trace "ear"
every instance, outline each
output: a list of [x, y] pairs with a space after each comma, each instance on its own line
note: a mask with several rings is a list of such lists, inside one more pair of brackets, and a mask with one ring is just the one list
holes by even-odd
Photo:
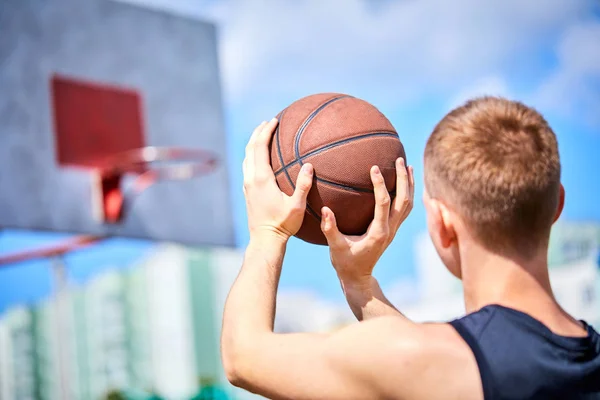
[[553, 220], [553, 223], [557, 221], [562, 213], [563, 209], [564, 209], [565, 199], [565, 191], [564, 187], [561, 182], [559, 190], [559, 201], [556, 213]]
[[443, 248], [448, 248], [456, 241], [456, 234], [450, 211], [443, 203], [436, 199], [433, 199], [428, 196], [424, 196], [424, 201], [430, 221], [431, 226], [435, 233], [439, 236], [440, 242]]

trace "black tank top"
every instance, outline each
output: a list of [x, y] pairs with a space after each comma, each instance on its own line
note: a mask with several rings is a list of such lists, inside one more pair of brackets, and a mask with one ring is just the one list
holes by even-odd
[[472, 350], [478, 365], [483, 386], [485, 400], [545, 399], [585, 400], [600, 399], [600, 337], [594, 329], [582, 321], [589, 334], [585, 337], [567, 337], [556, 335], [539, 321], [524, 313], [498, 305], [490, 305], [464, 317], [450, 322]]

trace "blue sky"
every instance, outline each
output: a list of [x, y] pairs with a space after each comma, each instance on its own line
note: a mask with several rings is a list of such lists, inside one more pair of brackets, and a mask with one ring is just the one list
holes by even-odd
[[[593, 1], [555, 0], [484, 2], [474, 0], [376, 1], [357, 0], [303, 1], [260, 0], [249, 2], [238, 0], [131, 0], [146, 5], [215, 21], [218, 27], [221, 74], [225, 99], [230, 175], [238, 246], [243, 247], [248, 240], [242, 191], [241, 162], [246, 141], [255, 125], [271, 117], [297, 98], [313, 93], [331, 91], [348, 93], [369, 101], [381, 109], [394, 124], [406, 148], [409, 162], [414, 166], [417, 183], [417, 205], [376, 269], [376, 274], [384, 286], [399, 279], [415, 277], [414, 240], [425, 228], [422, 203], [422, 155], [426, 139], [435, 123], [452, 107], [469, 97], [480, 94], [498, 94], [522, 100], [543, 112], [558, 135], [567, 199], [564, 218], [572, 220], [600, 220], [597, 198], [600, 194], [600, 157], [600, 15]], [[340, 298], [340, 290], [329, 262], [326, 248], [313, 246], [294, 240], [289, 245], [281, 286], [310, 288], [332, 298]], [[74, 279], [84, 281], [106, 267], [127, 267], [149, 251], [152, 243], [115, 239], [94, 248], [80, 251], [68, 259]], [[48, 262], [40, 261], [0, 269], [0, 311], [15, 302], [34, 301], [50, 293]], [[8, 231], [0, 234], [0, 254], [55, 241], [65, 236], [59, 235]]]

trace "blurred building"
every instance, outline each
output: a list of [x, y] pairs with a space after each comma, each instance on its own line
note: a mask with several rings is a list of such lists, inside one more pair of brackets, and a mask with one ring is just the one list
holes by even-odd
[[14, 308], [4, 315], [0, 324], [0, 391], [3, 399], [55, 399], [59, 394], [60, 379], [55, 372], [59, 370], [56, 341], [56, 325], [53, 325], [53, 311], [46, 303], [37, 307], [31, 308], [22, 306]]
[[549, 259], [550, 268], [561, 268], [569, 263], [581, 261], [581, 260], [597, 254], [600, 247], [600, 223], [594, 222], [559, 222], [553, 229], [550, 240]]
[[[191, 249], [175, 245], [162, 244], [127, 270], [108, 269], [82, 286], [71, 287], [63, 297], [53, 298], [32, 307], [15, 307], [0, 317], [0, 392], [3, 400], [58, 399], [65, 391], [72, 400], [100, 399], [115, 390], [138, 394], [129, 398], [145, 398], [138, 393], [154, 393], [166, 399], [199, 399], [211, 392], [237, 399], [257, 398], [226, 383], [219, 356], [219, 337], [225, 299], [242, 262], [242, 251], [222, 249]], [[600, 328], [600, 306], [599, 225], [562, 223], [553, 230], [550, 253], [552, 286], [559, 302], [568, 312]], [[426, 234], [416, 239], [419, 280], [409, 282], [397, 282], [391, 285], [390, 298], [409, 317], [417, 321], [448, 321], [465, 313], [461, 284], [445, 270]], [[354, 318], [346, 304], [328, 301], [317, 293], [299, 288], [279, 292], [275, 329], [280, 332], [331, 331], [353, 322]], [[62, 309], [65, 323], [59, 326], [56, 312]]]
[[[600, 329], [600, 223], [560, 222], [554, 226], [551, 236], [549, 252], [550, 277], [553, 290], [558, 301], [565, 310], [579, 319], [583, 319]], [[437, 255], [429, 236], [425, 233], [416, 238], [415, 249], [420, 289], [420, 299], [401, 308], [407, 316], [417, 321], [445, 321], [464, 315], [465, 311], [461, 282], [448, 272]]]
[[[59, 327], [56, 319], [57, 299], [50, 299], [32, 307], [17, 307], [4, 314], [0, 320], [0, 392], [5, 400], [61, 399], [61, 381], [70, 399], [101, 399], [113, 390], [154, 393], [169, 399], [190, 399], [200, 393], [202, 385], [213, 388], [225, 385], [219, 354], [219, 340], [222, 314], [225, 298], [241, 264], [241, 256], [237, 251], [221, 250], [191, 250], [177, 245], [161, 245], [144, 260], [127, 270], [110, 269], [80, 287], [71, 287], [64, 301], [68, 306], [64, 325]], [[63, 336], [61, 342], [65, 357], [59, 357], [59, 343], [56, 339], [58, 328]]]
[[555, 226], [551, 236], [549, 258], [551, 281], [553, 289], [558, 301], [566, 310], [577, 318], [585, 320], [600, 330], [600, 223], [584, 223], [562, 222]]
[[[554, 227], [549, 251], [551, 283], [558, 301], [565, 309], [576, 317], [584, 320], [600, 329], [600, 223], [575, 223], [561, 222]], [[441, 261], [427, 233], [427, 231], [417, 236], [415, 243], [415, 254], [417, 262], [417, 280], [408, 279], [400, 280], [384, 286], [384, 291], [389, 300], [398, 307], [408, 317], [416, 321], [447, 321], [463, 316], [465, 312], [464, 299], [461, 282], [449, 273]], [[278, 312], [275, 327], [279, 332], [328, 331], [354, 322], [355, 319], [345, 303], [341, 304], [327, 300], [317, 294], [306, 289], [280, 291], [277, 307]]]
[[9, 394], [7, 398], [24, 399], [32, 399], [36, 397], [40, 390], [35, 367], [37, 365], [34, 336], [34, 330], [33, 313], [28, 308], [20, 307], [10, 311], [3, 319], [3, 338], [2, 359], [6, 359], [7, 365], [6, 369], [11, 375], [2, 378], [3, 388], [2, 392]]

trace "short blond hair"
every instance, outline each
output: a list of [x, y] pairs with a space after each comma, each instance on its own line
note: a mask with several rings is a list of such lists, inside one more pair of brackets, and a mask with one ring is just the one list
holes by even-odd
[[471, 100], [447, 114], [435, 127], [427, 143], [424, 157], [426, 190], [431, 197], [445, 202], [463, 217], [476, 236], [488, 249], [500, 251], [515, 250], [522, 252], [540, 245], [542, 241], [547, 240], [558, 207], [559, 199], [561, 167], [556, 136], [543, 116], [532, 108], [518, 102], [496, 97], [483, 97]]

